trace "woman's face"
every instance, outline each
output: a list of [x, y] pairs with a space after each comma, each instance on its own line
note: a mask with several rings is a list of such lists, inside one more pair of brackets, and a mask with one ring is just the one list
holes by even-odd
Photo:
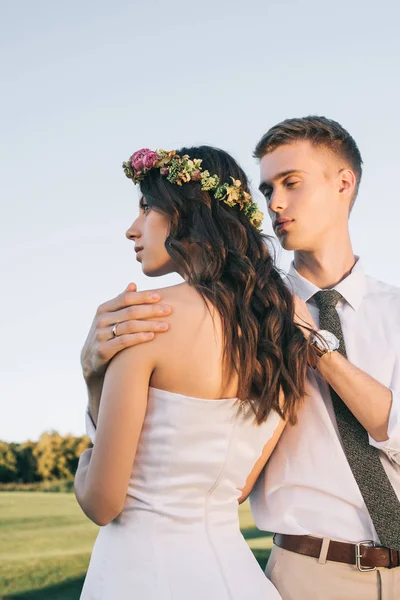
[[150, 207], [146, 202], [144, 196], [142, 196], [139, 203], [140, 211], [138, 217], [126, 232], [126, 237], [135, 242], [136, 259], [141, 263], [143, 272], [148, 276], [161, 276], [176, 271], [176, 267], [173, 261], [167, 252], [165, 246], [165, 242], [170, 230], [170, 220], [166, 215]]

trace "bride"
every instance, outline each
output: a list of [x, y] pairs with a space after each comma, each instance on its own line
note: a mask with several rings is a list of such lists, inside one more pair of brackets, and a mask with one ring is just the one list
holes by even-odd
[[[247, 177], [231, 155], [212, 147], [204, 146], [173, 151], [137, 150], [123, 166], [126, 176], [141, 186], [140, 213], [125, 235], [135, 244], [136, 257], [146, 275], [158, 276], [177, 271], [185, 282], [163, 290], [163, 300], [172, 307], [167, 332], [148, 343], [124, 349], [112, 359], [104, 379], [96, 428], [93, 432], [94, 447], [82, 454], [75, 480], [75, 494], [84, 513], [101, 528], [96, 540], [80, 600], [205, 600], [278, 600], [279, 593], [265, 576], [239, 531], [238, 504], [246, 499], [277, 442], [286, 422], [294, 423], [297, 406], [303, 395], [308, 350], [306, 339], [294, 323], [294, 301], [276, 269], [260, 228], [262, 217], [249, 192]], [[118, 335], [118, 322], [109, 330], [110, 337]]]

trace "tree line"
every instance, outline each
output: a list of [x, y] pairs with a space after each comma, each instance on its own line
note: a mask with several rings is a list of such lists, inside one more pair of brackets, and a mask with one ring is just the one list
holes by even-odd
[[87, 436], [75, 437], [71, 435], [62, 436], [55, 431], [43, 433], [37, 442], [28, 441], [21, 443], [8, 443], [0, 440], [0, 483], [30, 483], [72, 479], [76, 471], [79, 458], [83, 451], [91, 446], [91, 441]]

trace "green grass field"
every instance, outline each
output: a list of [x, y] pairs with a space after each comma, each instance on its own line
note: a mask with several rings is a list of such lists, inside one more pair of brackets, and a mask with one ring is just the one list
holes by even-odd
[[[0, 497], [0, 600], [78, 600], [89, 560], [90, 554], [98, 528], [85, 517], [77, 504], [73, 494], [30, 492], [1, 492]], [[247, 501], [240, 509], [242, 532], [260, 563], [264, 568], [273, 540], [255, 529]]]

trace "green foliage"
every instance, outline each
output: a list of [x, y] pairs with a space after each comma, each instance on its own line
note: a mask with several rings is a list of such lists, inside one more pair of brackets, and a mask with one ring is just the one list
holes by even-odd
[[12, 444], [8, 444], [5, 442], [0, 441], [0, 481], [4, 482], [8, 482], [15, 481], [18, 473], [16, 455]]
[[[21, 444], [9, 443], [0, 441], [0, 484], [33, 484], [37, 482], [55, 482], [59, 480], [73, 480], [81, 453], [91, 446], [91, 440], [86, 436], [75, 437], [71, 435], [62, 436], [54, 431], [44, 433], [37, 442], [27, 441]], [[61, 489], [55, 491], [63, 491], [73, 484], [69, 484]], [[37, 488], [33, 485], [33, 490]]]
[[32, 483], [39, 480], [39, 475], [37, 471], [37, 461], [34, 452], [36, 443], [29, 441], [16, 445], [16, 453], [18, 468], [18, 480], [27, 483]]

